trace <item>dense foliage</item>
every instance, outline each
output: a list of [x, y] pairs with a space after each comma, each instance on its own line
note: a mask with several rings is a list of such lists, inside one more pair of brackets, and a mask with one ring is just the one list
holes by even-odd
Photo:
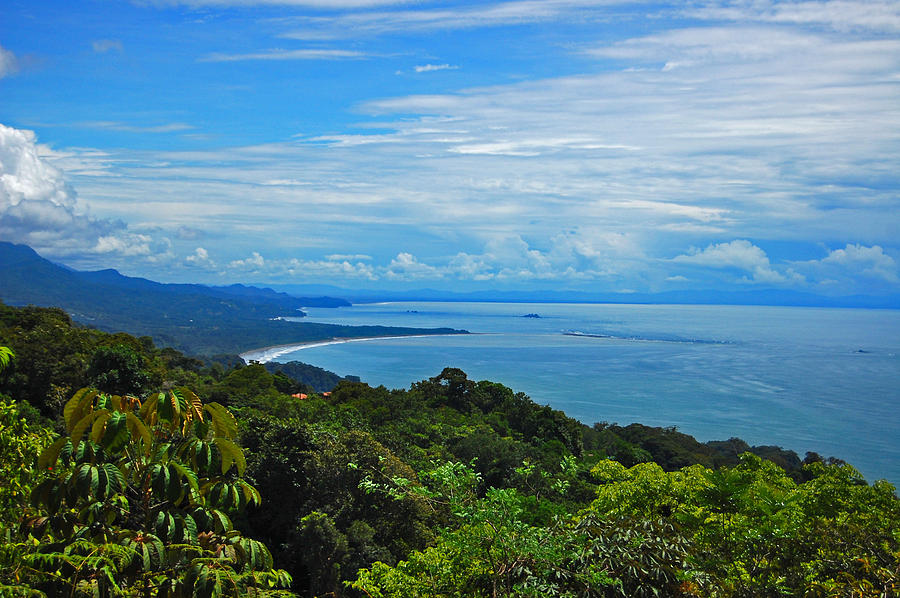
[[330, 395], [315, 394], [301, 367], [230, 366], [197, 360], [124, 334], [111, 335], [75, 326], [61, 310], [0, 307], [0, 374], [0, 390], [9, 397], [0, 404], [0, 594], [195, 595], [266, 593], [290, 581], [290, 590], [302, 596], [725, 596], [900, 596], [900, 502], [888, 482], [866, 483], [851, 466], [810, 453], [805, 460], [776, 447], [751, 447], [739, 439], [703, 443], [674, 429], [600, 423], [589, 427], [498, 383], [472, 380], [453, 367], [408, 388], [392, 390], [320, 374], [315, 390], [330, 390]]

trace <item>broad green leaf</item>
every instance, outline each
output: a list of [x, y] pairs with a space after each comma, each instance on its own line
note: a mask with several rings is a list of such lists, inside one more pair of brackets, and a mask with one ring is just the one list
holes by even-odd
[[110, 485], [110, 490], [114, 492], [123, 492], [126, 486], [126, 482], [124, 476], [119, 468], [115, 465], [111, 463], [105, 463], [102, 467], [108, 477]]
[[174, 409], [170, 397], [164, 392], [158, 393], [157, 408], [157, 413], [160, 419], [166, 421], [172, 421], [174, 414]]
[[236, 420], [229, 410], [217, 402], [210, 402], [203, 406], [204, 411], [208, 412], [211, 417], [214, 432], [217, 437], [224, 437], [230, 439], [234, 439], [237, 435], [238, 429]]
[[237, 484], [239, 484], [245, 500], [247, 504], [252, 504], [256, 506], [260, 505], [262, 501], [260, 493], [254, 486], [243, 480], [238, 480]]
[[195, 494], [199, 494], [200, 490], [198, 482], [198, 476], [194, 471], [182, 464], [174, 461], [171, 465], [180, 476], [182, 480], [187, 482], [191, 489]]
[[96, 467], [86, 463], [78, 466], [75, 471], [71, 479], [70, 484], [74, 484], [74, 490], [80, 498], [85, 499], [91, 495], [95, 495], [99, 481], [99, 477]]
[[184, 491], [180, 479], [179, 473], [173, 462], [167, 466], [169, 482], [166, 495], [169, 500], [174, 503], [178, 501]]
[[169, 394], [172, 406], [175, 414], [180, 416], [183, 412], [186, 406], [186, 402], [179, 389], [172, 389]]
[[193, 415], [192, 419], [203, 420], [202, 410], [203, 412], [203, 405], [199, 397], [190, 389], [186, 387], [183, 387], [179, 389], [182, 395], [187, 400], [187, 408]]
[[86, 413], [90, 411], [87, 407], [91, 406], [94, 398], [100, 393], [96, 389], [86, 388], [82, 388], [73, 395], [66, 404], [63, 411], [68, 433], [71, 434], [75, 425], [82, 420]]
[[194, 458], [194, 463], [195, 467], [198, 471], [207, 472], [212, 466], [212, 452], [210, 444], [206, 442], [199, 443], [197, 451]]
[[129, 439], [129, 433], [127, 423], [127, 414], [120, 412], [115, 412], [110, 415], [107, 423], [105, 433], [102, 438], [102, 446], [110, 452], [115, 453], [122, 449]]
[[70, 439], [66, 437], [61, 437], [49, 446], [44, 449], [38, 459], [38, 468], [41, 470], [46, 470], [55, 464], [63, 447], [70, 442]]
[[197, 525], [194, 519], [189, 514], [185, 514], [181, 519], [182, 541], [192, 544], [196, 544], [198, 541], [198, 534]]
[[4, 369], [15, 355], [13, 351], [9, 348], [4, 346], [0, 346], [0, 370]]
[[223, 475], [231, 468], [232, 464], [236, 466], [239, 475], [242, 475], [246, 467], [246, 461], [242, 450], [233, 442], [225, 438], [216, 437], [214, 441], [219, 451], [221, 459], [221, 471]]
[[169, 475], [169, 469], [165, 465], [157, 464], [153, 466], [151, 475], [152, 477], [151, 482], [154, 493], [160, 501], [161, 500], [165, 499], [168, 493], [168, 486], [170, 482]]
[[161, 393], [151, 393], [141, 407], [139, 411], [140, 418], [149, 425], [153, 426], [153, 415], [157, 413], [158, 409], [158, 403]]
[[91, 428], [90, 437], [95, 444], [99, 444], [104, 432], [106, 424], [110, 417], [111, 414], [108, 410], [104, 409], [101, 411], [95, 411], [95, 416], [93, 424]]
[[74, 427], [71, 432], [71, 438], [73, 442], [74, 448], [77, 452], [80, 443], [85, 432], [92, 423], [95, 418], [104, 413], [109, 413], [104, 411], [92, 412], [84, 416]]
[[143, 450], [145, 454], [149, 455], [152, 448], [152, 437], [146, 425], [136, 416], [131, 412], [126, 413], [126, 420], [128, 429], [132, 437], [136, 439], [140, 438], [143, 445]]
[[169, 513], [164, 511], [160, 511], [157, 516], [156, 520], [155, 529], [157, 535], [168, 540], [171, 540], [176, 530], [174, 517]]
[[148, 573], [153, 570], [150, 549], [146, 542], [142, 542], [141, 545], [142, 567], [143, 572]]
[[102, 466], [97, 469], [98, 479], [97, 490], [93, 493], [96, 498], [101, 500], [110, 494], [111, 486], [111, 482], [109, 479], [106, 469]]
[[208, 510], [214, 524], [214, 529], [219, 533], [226, 533], [232, 530], [232, 524], [230, 518], [223, 512], [217, 509]]

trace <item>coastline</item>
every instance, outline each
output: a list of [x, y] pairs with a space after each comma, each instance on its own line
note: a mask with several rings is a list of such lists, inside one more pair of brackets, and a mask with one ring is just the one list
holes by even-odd
[[333, 337], [328, 339], [270, 346], [250, 350], [237, 354], [247, 363], [254, 361], [265, 364], [285, 354], [309, 348], [355, 342], [361, 342], [379, 340], [434, 337], [435, 336], [457, 336], [451, 332], [450, 334], [428, 334], [356, 337]]

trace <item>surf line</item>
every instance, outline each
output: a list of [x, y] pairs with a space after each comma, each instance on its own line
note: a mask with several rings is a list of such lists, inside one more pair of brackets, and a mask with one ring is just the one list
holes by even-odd
[[418, 335], [375, 336], [363, 337], [350, 337], [344, 338], [336, 337], [331, 339], [272, 346], [251, 350], [238, 354], [247, 363], [253, 361], [264, 363], [272, 361], [283, 355], [297, 351], [311, 348], [355, 342], [417, 338], [424, 338], [444, 336], [460, 336], [457, 334], [422, 334]]

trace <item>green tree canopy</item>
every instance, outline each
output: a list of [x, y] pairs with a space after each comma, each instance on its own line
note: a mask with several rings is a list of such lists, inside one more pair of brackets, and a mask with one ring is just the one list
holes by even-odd
[[258, 505], [262, 499], [256, 489], [242, 478], [245, 466], [243, 451], [236, 445], [237, 423], [229, 411], [218, 403], [204, 403], [188, 388], [154, 393], [142, 402], [133, 396], [109, 395], [83, 388], [66, 403], [64, 411], [67, 434], [44, 449], [37, 464], [49, 474], [32, 492], [33, 505], [40, 511], [29, 521], [31, 533], [42, 542], [21, 557], [16, 575], [48, 595], [240, 596], [252, 592], [258, 595], [277, 593], [291, 581], [285, 572], [274, 570], [270, 553], [263, 543], [243, 536], [232, 524], [232, 517], [249, 505]]

